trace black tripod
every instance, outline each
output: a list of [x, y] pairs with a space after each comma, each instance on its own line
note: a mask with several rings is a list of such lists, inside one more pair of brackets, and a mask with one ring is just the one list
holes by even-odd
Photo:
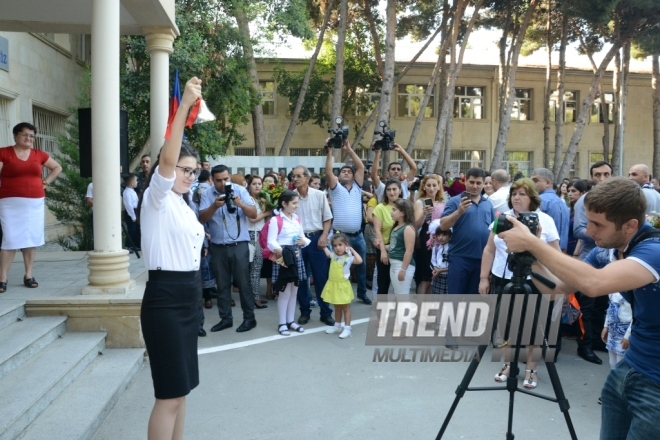
[[[554, 283], [537, 274], [532, 272], [531, 267], [535, 258], [529, 253], [511, 254], [509, 261], [509, 268], [513, 273], [511, 280], [498, 295], [497, 301], [498, 307], [495, 313], [495, 322], [499, 322], [499, 307], [503, 294], [511, 294], [513, 299], [515, 295], [524, 295], [516, 339], [515, 350], [510, 365], [509, 375], [505, 386], [485, 387], [476, 387], [470, 388], [469, 385], [486, 350], [488, 345], [482, 345], [478, 347], [478, 354], [473, 359], [456, 391], [456, 396], [439, 432], [436, 439], [441, 439], [460, 400], [464, 395], [466, 391], [478, 391], [507, 390], [509, 395], [508, 422], [506, 440], [513, 440], [515, 436], [512, 432], [514, 401], [515, 391], [557, 403], [564, 417], [572, 440], [578, 440], [568, 411], [570, 407], [562, 388], [554, 362], [546, 362], [547, 371], [555, 394], [555, 398], [540, 394], [518, 387], [518, 361], [523, 338], [523, 323], [526, 322], [526, 313], [531, 291], [530, 286], [526, 284], [526, 278], [530, 275], [549, 287], [554, 288]], [[505, 345], [507, 344], [514, 303], [512, 299], [508, 312], [504, 337]], [[544, 358], [548, 347], [547, 338], [543, 338], [543, 352]], [[532, 329], [536, 328], [539, 317], [538, 311], [533, 318], [533, 324]], [[535, 340], [533, 330], [530, 340]]]

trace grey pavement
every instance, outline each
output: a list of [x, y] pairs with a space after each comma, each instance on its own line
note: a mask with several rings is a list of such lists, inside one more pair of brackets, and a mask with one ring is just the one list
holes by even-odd
[[[277, 334], [278, 321], [275, 301], [269, 301], [267, 309], [256, 310], [258, 327], [246, 333], [236, 333], [235, 328], [242, 322], [240, 307], [233, 308], [234, 327], [214, 334], [208, 330], [219, 321], [214, 299], [214, 308], [205, 310], [207, 337], [199, 339], [200, 384], [187, 398], [185, 439], [239, 438], [244, 439], [366, 438], [370, 439], [435, 438], [469, 363], [373, 362], [374, 347], [365, 345], [369, 307], [356, 301], [352, 306], [353, 319], [360, 323], [353, 326], [353, 337], [342, 341], [335, 335], [326, 335], [317, 309], [312, 309], [312, 319], [303, 334], [282, 337]], [[609, 370], [605, 353], [597, 353], [604, 361], [603, 365], [590, 364], [577, 357], [575, 341], [566, 340], [556, 366], [571, 408], [570, 413], [579, 439], [597, 439], [600, 425], [600, 389]], [[87, 263], [84, 252], [48, 252], [39, 250], [33, 273], [41, 285], [36, 290], [22, 287], [23, 264], [18, 253], [10, 271], [8, 292], [0, 295], [0, 301], [77, 294], [87, 282]], [[467, 392], [460, 402], [444, 439], [504, 439], [507, 425], [508, 395], [507, 391]], [[141, 368], [93, 438], [97, 440], [145, 439], [148, 420], [154, 400], [148, 360]], [[520, 439], [569, 439], [565, 422], [557, 404], [516, 392], [513, 426], [513, 433]], [[493, 376], [500, 368], [500, 363], [491, 363], [488, 351], [475, 375], [472, 386], [494, 386]], [[139, 284], [147, 280], [143, 262], [131, 254], [130, 271]], [[538, 393], [552, 395], [552, 390], [545, 366], [540, 364]], [[232, 293], [238, 304], [238, 293]]]

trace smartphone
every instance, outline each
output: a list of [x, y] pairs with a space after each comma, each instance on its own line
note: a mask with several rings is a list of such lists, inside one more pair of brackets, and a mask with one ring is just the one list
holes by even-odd
[[426, 198], [428, 199], [424, 199], [424, 203], [426, 206], [433, 207], [433, 200], [430, 198]]

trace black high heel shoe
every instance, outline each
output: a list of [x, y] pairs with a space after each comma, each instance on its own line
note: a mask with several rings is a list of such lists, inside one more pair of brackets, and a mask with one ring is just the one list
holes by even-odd
[[258, 309], [264, 309], [268, 307], [267, 305], [255, 302], [254, 305], [255, 308]]

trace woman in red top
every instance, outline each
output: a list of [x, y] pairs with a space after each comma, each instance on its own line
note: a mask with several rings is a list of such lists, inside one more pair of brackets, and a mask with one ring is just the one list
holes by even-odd
[[[61, 173], [62, 167], [45, 152], [32, 148], [37, 129], [31, 124], [24, 122], [17, 125], [12, 129], [16, 145], [0, 148], [0, 223], [2, 227], [3, 236], [0, 254], [1, 260], [0, 285], [0, 293], [5, 292], [7, 288], [7, 277], [17, 249], [22, 249], [25, 268], [24, 285], [31, 288], [37, 288], [38, 284], [32, 274], [32, 268], [36, 252], [36, 247], [44, 244], [44, 208], [45, 188]], [[43, 166], [51, 171], [46, 178], [42, 178]]]

